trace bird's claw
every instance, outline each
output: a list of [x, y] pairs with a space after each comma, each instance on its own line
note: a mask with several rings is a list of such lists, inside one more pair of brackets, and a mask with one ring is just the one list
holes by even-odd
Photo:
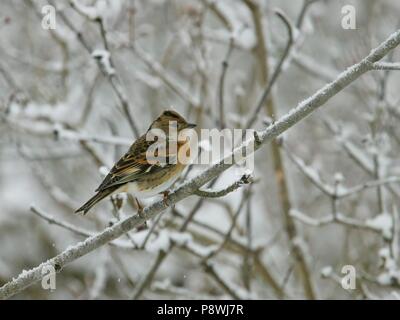
[[143, 224], [139, 225], [136, 229], [138, 232], [143, 230], [147, 230], [148, 228], [147, 222], [146, 220]]
[[168, 191], [164, 191], [163, 194], [163, 202], [165, 206], [166, 206], [170, 205], [168, 203], [168, 196], [170, 192], [167, 190]]

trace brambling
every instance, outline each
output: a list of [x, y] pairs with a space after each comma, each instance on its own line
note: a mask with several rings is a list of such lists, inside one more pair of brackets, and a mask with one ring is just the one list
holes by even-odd
[[[162, 193], [166, 196], [168, 190], [181, 174], [187, 164], [179, 160], [179, 152], [183, 150], [186, 152], [186, 156], [190, 156], [190, 149], [189, 142], [187, 138], [182, 141], [178, 139], [174, 140], [170, 131], [175, 131], [177, 138], [183, 130], [193, 128], [197, 125], [188, 123], [183, 117], [176, 112], [171, 110], [165, 110], [157, 119], [153, 121], [146, 133], [137, 139], [131, 146], [128, 151], [113, 167], [98, 188], [94, 191], [98, 192], [75, 212], [83, 212], [84, 215], [96, 204], [107, 196], [122, 193], [129, 193], [135, 197], [140, 212], [142, 208], [137, 198], [147, 198]], [[159, 145], [154, 152], [154, 155], [160, 157], [164, 154], [165, 161], [155, 160], [149, 156], [148, 150], [155, 147], [156, 140]], [[163, 147], [161, 147], [162, 135], [154, 134], [157, 130], [161, 130], [164, 135], [166, 142]], [[170, 148], [170, 142], [176, 143], [176, 148]]]

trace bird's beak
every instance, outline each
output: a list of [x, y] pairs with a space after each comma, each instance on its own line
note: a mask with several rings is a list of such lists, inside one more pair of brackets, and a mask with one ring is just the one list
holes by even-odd
[[192, 123], [188, 123], [187, 126], [187, 128], [194, 128], [198, 125]]

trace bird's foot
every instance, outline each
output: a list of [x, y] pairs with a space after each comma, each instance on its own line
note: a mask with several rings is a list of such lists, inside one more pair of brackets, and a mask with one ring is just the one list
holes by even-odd
[[170, 192], [171, 191], [167, 190], [163, 192], [163, 202], [165, 206], [166, 206], [170, 205], [168, 203], [168, 196]]
[[138, 231], [147, 230], [148, 228], [147, 222], [146, 220], [143, 224], [139, 225], [136, 229]]
[[143, 211], [143, 206], [142, 206], [137, 198], [135, 198], [136, 204], [136, 206], [138, 210], [138, 214], [140, 215]]
[[[144, 219], [145, 217], [143, 215], [143, 207], [140, 203], [137, 198], [135, 198], [137, 209], [138, 210], [137, 213], [139, 216], [139, 217]], [[144, 221], [144, 223], [140, 225], [135, 229], [138, 231], [140, 231], [148, 229], [147, 221]]]
[[137, 212], [140, 217], [142, 217], [143, 209], [144, 209], [142, 205], [140, 203], [136, 197], [135, 199], [138, 212], [137, 210]]

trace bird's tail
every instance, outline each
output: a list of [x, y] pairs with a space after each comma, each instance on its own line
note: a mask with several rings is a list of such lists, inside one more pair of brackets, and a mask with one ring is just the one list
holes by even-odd
[[100, 191], [86, 202], [86, 203], [76, 210], [75, 213], [83, 212], [81, 213], [84, 215], [96, 204], [104, 198], [109, 195], [114, 191], [114, 188], [110, 188], [112, 189], [108, 189]]

